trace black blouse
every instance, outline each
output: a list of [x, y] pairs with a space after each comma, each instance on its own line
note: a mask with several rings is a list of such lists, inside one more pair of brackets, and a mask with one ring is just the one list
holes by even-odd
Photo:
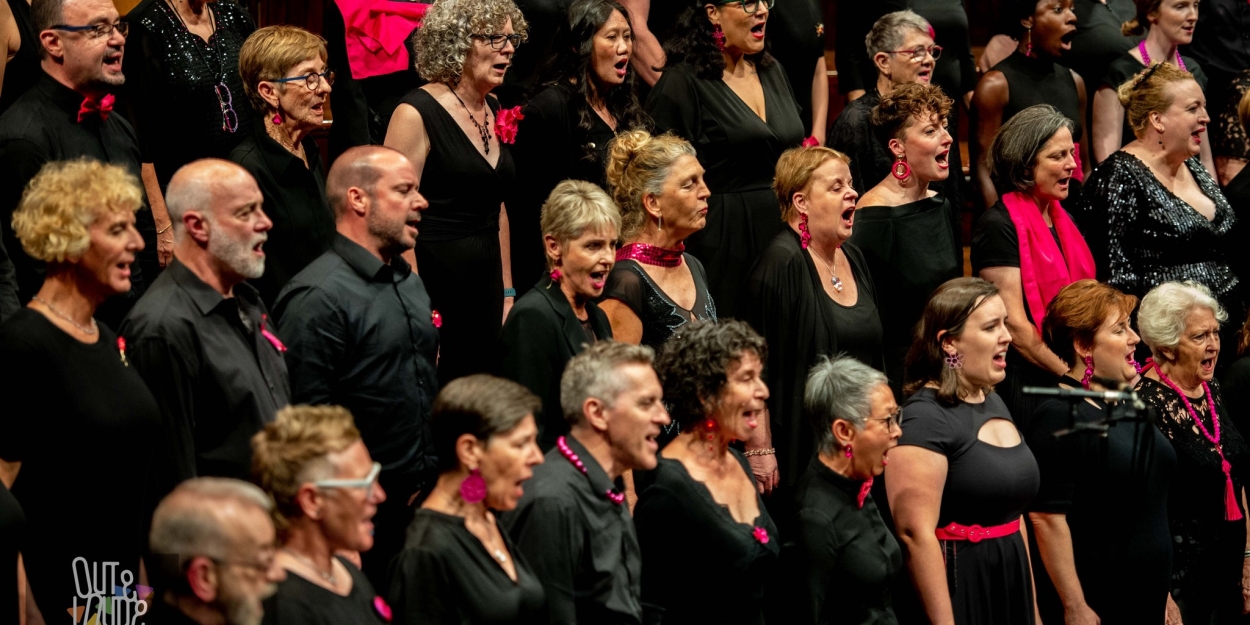
[[518, 579], [514, 582], [477, 537], [466, 528], [463, 518], [423, 508], [416, 511], [414, 519], [408, 528], [404, 548], [391, 563], [391, 586], [389, 595], [396, 625], [544, 625], [549, 621], [543, 587], [504, 529], [499, 529], [515, 568]]
[[1071, 70], [1048, 57], [1028, 57], [1016, 51], [991, 69], [1001, 72], [1008, 82], [1008, 101], [1002, 112], [1001, 121], [1005, 123], [1018, 112], [1036, 104], [1048, 104], [1054, 107], [1074, 124], [1076, 130], [1073, 134], [1074, 142], [1080, 143], [1084, 126], [1084, 117], [1081, 113], [1079, 95]]
[[689, 267], [695, 284], [696, 298], [693, 308], [689, 310], [680, 307], [659, 288], [640, 264], [633, 260], [623, 260], [616, 263], [610, 273], [604, 290], [603, 299], [615, 299], [626, 305], [642, 321], [643, 331], [641, 343], [658, 351], [676, 330], [692, 320], [717, 320], [716, 307], [708, 290], [706, 273], [701, 262], [688, 253], [683, 255], [683, 261]]
[[369, 582], [367, 577], [351, 562], [340, 556], [335, 556], [347, 570], [352, 580], [352, 588], [347, 596], [343, 596], [312, 582], [297, 574], [288, 572], [285, 580], [278, 584], [276, 593], [265, 600], [263, 625], [382, 625], [391, 621], [389, 607]]

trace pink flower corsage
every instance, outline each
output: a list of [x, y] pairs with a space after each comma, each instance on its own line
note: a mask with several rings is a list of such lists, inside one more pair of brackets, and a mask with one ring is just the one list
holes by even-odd
[[432, 310], [431, 316], [431, 320], [432, 324], [436, 329], [441, 328], [443, 321], [441, 314], [436, 310]]
[[819, 146], [818, 140], [813, 136], [809, 136], [802, 141], [801, 147], [814, 147]]
[[753, 531], [753, 535], [756, 540], [762, 544], [767, 544], [770, 539], [769, 535], [767, 531], [764, 527], [755, 527]]
[[499, 110], [496, 116], [495, 131], [497, 136], [502, 143], [509, 144], [514, 144], [517, 136], [518, 122], [524, 118], [521, 107], [517, 106], [512, 108]]
[[385, 622], [390, 623], [392, 620], [392, 611], [390, 607], [381, 596], [375, 596], [373, 603], [373, 607], [378, 614]]
[[128, 360], [126, 356], [126, 343], [124, 338], [118, 335], [117, 341], [117, 345], [120, 355], [120, 359], [124, 366], [129, 367]]

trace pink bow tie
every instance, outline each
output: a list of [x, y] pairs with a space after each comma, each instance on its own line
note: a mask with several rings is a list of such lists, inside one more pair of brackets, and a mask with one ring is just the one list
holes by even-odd
[[77, 115], [77, 119], [78, 123], [82, 123], [86, 118], [93, 114], [98, 114], [102, 122], [106, 120], [114, 107], [115, 96], [109, 93], [97, 101], [90, 98], [84, 98]]

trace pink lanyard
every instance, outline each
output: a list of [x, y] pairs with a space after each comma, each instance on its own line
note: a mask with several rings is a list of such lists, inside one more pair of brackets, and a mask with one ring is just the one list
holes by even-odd
[[1231, 477], [1231, 466], [1224, 456], [1220, 442], [1220, 426], [1214, 398], [1206, 381], [1202, 382], [1202, 386], [1209, 404], [1213, 423], [1214, 437], [1203, 424], [1188, 398], [1157, 366], [1155, 369], [1162, 381], [1179, 395], [1195, 424], [1203, 436], [1214, 445], [1221, 459], [1221, 468], [1226, 477], [1225, 500], [1225, 512], [1227, 521], [1235, 521], [1243, 518], [1238, 506]]

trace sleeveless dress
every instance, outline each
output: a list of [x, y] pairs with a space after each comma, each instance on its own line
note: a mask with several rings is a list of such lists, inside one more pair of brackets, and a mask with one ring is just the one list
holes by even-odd
[[[422, 216], [416, 247], [418, 269], [435, 309], [441, 314], [439, 373], [440, 386], [457, 377], [493, 371], [503, 313], [503, 283], [499, 234], [499, 210], [515, 178], [516, 168], [507, 145], [501, 143], [498, 163], [493, 169], [452, 116], [430, 93], [420, 88], [410, 91], [400, 102], [413, 106], [421, 114], [431, 146], [421, 177], [421, 192], [430, 204]], [[499, 108], [498, 102], [488, 97], [493, 119]]]
[[[993, 67], [993, 71], [1000, 71], [1008, 81], [1009, 100], [1003, 109], [1001, 120], [1003, 124], [1023, 109], [1039, 104], [1049, 104], [1071, 120], [1075, 127], [1073, 141], [1079, 143], [1082, 139], [1084, 118], [1081, 112], [1079, 93], [1071, 70], [1046, 57], [1028, 57], [1017, 51]], [[1081, 181], [1072, 179], [1068, 199], [1063, 202], [1065, 207], [1081, 194]]]

